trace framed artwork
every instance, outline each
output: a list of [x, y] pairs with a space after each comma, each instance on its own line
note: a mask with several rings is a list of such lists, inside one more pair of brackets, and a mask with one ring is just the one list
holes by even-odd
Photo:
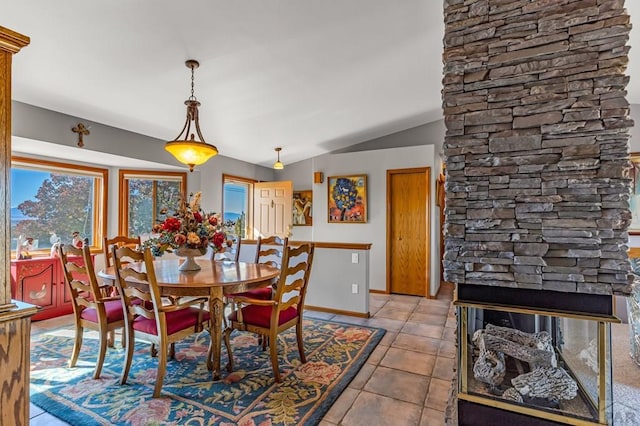
[[640, 153], [632, 153], [630, 156], [633, 167], [631, 173], [632, 182], [631, 195], [629, 201], [629, 206], [632, 216], [631, 224], [629, 226], [628, 233], [634, 235], [640, 235]]
[[328, 223], [367, 223], [367, 175], [347, 175], [345, 176], [338, 176], [328, 177]]
[[302, 191], [293, 191], [293, 203], [292, 201], [293, 219], [292, 224], [295, 226], [312, 226], [312, 190], [304, 190]]

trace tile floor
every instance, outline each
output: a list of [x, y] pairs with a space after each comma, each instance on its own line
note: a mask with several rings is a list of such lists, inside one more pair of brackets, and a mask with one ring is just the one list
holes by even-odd
[[[445, 424], [445, 412], [450, 391], [456, 353], [455, 342], [456, 321], [452, 304], [453, 286], [444, 285], [436, 299], [397, 295], [372, 294], [370, 300], [370, 319], [308, 311], [307, 316], [318, 318], [385, 328], [387, 333], [361, 370], [321, 421], [320, 426], [340, 425], [349, 426], [354, 425], [441, 426]], [[640, 374], [640, 368], [628, 360], [628, 344], [624, 345], [628, 326], [620, 323], [613, 328], [614, 341], [621, 342], [613, 357], [614, 381], [626, 384], [624, 398], [615, 403], [635, 405], [640, 399], [640, 387], [636, 379]], [[31, 404], [31, 425], [59, 426], [67, 424]], [[72, 323], [71, 315], [55, 319], [33, 323], [33, 334]], [[634, 425], [637, 410], [633, 409], [632, 417], [616, 418], [615, 425]], [[614, 387], [614, 394], [620, 383], [616, 383]]]
[[[319, 425], [422, 425], [444, 425], [444, 413], [449, 395], [455, 357], [455, 316], [451, 304], [453, 286], [443, 287], [437, 299], [429, 299], [409, 296], [372, 294], [370, 301], [371, 318], [367, 319], [355, 317], [308, 311], [308, 316], [318, 318], [385, 328], [387, 332], [365, 365], [325, 416]], [[60, 426], [68, 424], [32, 404], [30, 426]], [[70, 315], [60, 318], [33, 323], [32, 334], [73, 323]]]
[[309, 315], [337, 321], [367, 325], [387, 329], [386, 334], [365, 365], [321, 421], [320, 426], [339, 425], [400, 425], [441, 426], [445, 424], [445, 412], [450, 391], [456, 353], [455, 340], [456, 320], [451, 304], [453, 286], [443, 287], [437, 299], [428, 299], [411, 296], [372, 294], [370, 300], [370, 311], [372, 318], [367, 319], [310, 312]]

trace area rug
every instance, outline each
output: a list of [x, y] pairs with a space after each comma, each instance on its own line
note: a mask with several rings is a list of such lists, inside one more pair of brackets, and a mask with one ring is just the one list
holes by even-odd
[[[300, 364], [294, 329], [280, 335], [278, 344], [282, 381], [279, 385], [274, 382], [268, 349], [262, 352], [256, 335], [237, 331], [232, 334], [235, 370], [231, 375], [224, 372], [222, 380], [214, 381], [206, 367], [205, 358], [209, 342], [208, 333], [203, 332], [176, 345], [176, 359], [168, 362], [161, 398], [152, 398], [158, 360], [150, 356], [148, 343], [137, 343], [128, 383], [122, 386], [118, 384], [125, 352], [116, 341], [116, 347], [108, 350], [100, 380], [92, 379], [98, 344], [95, 336], [86, 332], [78, 364], [73, 368], [66, 367], [73, 347], [73, 329], [69, 328], [48, 331], [33, 337], [31, 341], [31, 402], [48, 412], [72, 425], [265, 425], [316, 425], [360, 369], [385, 333], [383, 329], [371, 328], [307, 318], [304, 322], [304, 345], [308, 363]], [[227, 354], [223, 348], [222, 365], [227, 364]]]

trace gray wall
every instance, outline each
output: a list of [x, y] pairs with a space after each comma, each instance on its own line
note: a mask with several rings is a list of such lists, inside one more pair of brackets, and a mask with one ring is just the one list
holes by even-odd
[[91, 163], [91, 159], [100, 153], [119, 155], [126, 153], [126, 157], [172, 166], [183, 167], [168, 152], [163, 149], [165, 141], [98, 123], [88, 120], [37, 107], [19, 102], [12, 101], [12, 135], [37, 141], [42, 141], [73, 148], [77, 148], [77, 135], [71, 132], [72, 128], [81, 122], [90, 129], [90, 135], [84, 138], [85, 145], [84, 152], [88, 154], [86, 159]]
[[[309, 306], [337, 310], [350, 313], [367, 314], [369, 310], [369, 291], [368, 287], [370, 267], [370, 254], [368, 250], [339, 249], [315, 247], [313, 263], [305, 303]], [[242, 244], [239, 260], [250, 262], [255, 259], [256, 249], [256, 244]], [[357, 253], [359, 262], [355, 264], [351, 262], [351, 253]], [[357, 284], [357, 293], [352, 292], [352, 284]]]
[[[25, 154], [31, 157], [62, 159], [68, 162], [95, 165], [99, 167], [110, 166], [108, 232], [109, 236], [117, 234], [118, 172], [120, 168], [179, 170], [188, 172], [188, 168], [175, 160], [164, 148], [165, 141], [64, 114], [14, 101], [12, 119], [13, 149], [15, 154]], [[222, 201], [222, 173], [231, 174], [253, 179], [266, 181], [275, 179], [273, 170], [220, 155], [188, 174], [188, 191], [203, 191], [202, 204], [204, 210], [221, 211]], [[90, 135], [85, 137], [85, 147], [81, 149], [77, 147], [77, 135], [71, 132], [71, 128], [80, 122], [90, 128]]]
[[[431, 271], [430, 294], [435, 295], [439, 286], [438, 213], [435, 203], [435, 179], [440, 169], [439, 151], [444, 137], [444, 125], [439, 121], [356, 145], [347, 152], [328, 154], [292, 164], [287, 164], [284, 170], [278, 171], [218, 155], [188, 175], [188, 191], [203, 191], [202, 205], [205, 210], [220, 211], [222, 206], [222, 173], [264, 181], [279, 180], [292, 180], [295, 190], [314, 189], [314, 227], [293, 227], [291, 239], [333, 242], [359, 242], [372, 243], [369, 267], [370, 289], [386, 290], [386, 206], [386, 170], [413, 167], [431, 167], [432, 198], [431, 207]], [[110, 171], [109, 194], [108, 235], [117, 234], [118, 188], [118, 168], [169, 169], [187, 170], [163, 149], [165, 141], [134, 133], [71, 116], [13, 101], [13, 129], [14, 139], [30, 157], [62, 159], [66, 161], [103, 166], [107, 164]], [[369, 197], [368, 210], [369, 220], [367, 224], [327, 224], [327, 189], [326, 176], [360, 173], [368, 175]], [[85, 149], [76, 148], [77, 136], [70, 131], [79, 121], [90, 127], [91, 135], [85, 139]], [[325, 176], [324, 184], [313, 184], [313, 171], [322, 171]], [[127, 158], [135, 159], [137, 166], [125, 166]], [[336, 286], [351, 285], [345, 280]], [[350, 252], [345, 251], [344, 256], [350, 257]], [[96, 266], [101, 267], [101, 258]]]

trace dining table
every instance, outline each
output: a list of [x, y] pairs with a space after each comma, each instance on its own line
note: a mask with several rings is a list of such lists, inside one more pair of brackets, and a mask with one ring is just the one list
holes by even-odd
[[[252, 289], [269, 285], [279, 276], [280, 269], [267, 264], [263, 264], [222, 260], [196, 259], [201, 269], [196, 271], [180, 271], [178, 268], [183, 259], [155, 259], [154, 264], [155, 273], [158, 286], [163, 297], [208, 297], [208, 307], [210, 314], [210, 331], [212, 350], [212, 355], [207, 360], [207, 368], [212, 371], [214, 381], [221, 378], [221, 358], [222, 326], [224, 319], [224, 295], [242, 292]], [[97, 272], [98, 276], [107, 282], [115, 283], [116, 276], [115, 267], [111, 266]], [[129, 266], [141, 272], [145, 272], [144, 262], [140, 262]]]

